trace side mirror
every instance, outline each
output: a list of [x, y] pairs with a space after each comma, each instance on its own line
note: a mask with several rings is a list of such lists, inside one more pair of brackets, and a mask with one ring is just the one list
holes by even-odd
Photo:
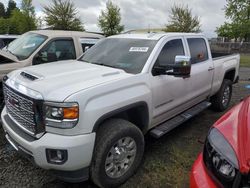
[[40, 51], [34, 56], [33, 61], [33, 65], [37, 65], [43, 63], [43, 60], [44, 62], [47, 58], [47, 54], [43, 53], [45, 52]]
[[179, 55], [175, 57], [175, 61], [174, 64], [168, 64], [163, 66], [163, 65], [158, 66], [154, 67], [154, 75], [172, 75], [176, 77], [186, 77], [190, 76], [191, 68], [191, 58], [188, 56], [179, 56]]
[[190, 76], [191, 68], [191, 58], [188, 56], [176, 56], [175, 59], [175, 63], [172, 65], [167, 65], [172, 69], [171, 71], [167, 71], [167, 75], [171, 75], [179, 77], [183, 77]]

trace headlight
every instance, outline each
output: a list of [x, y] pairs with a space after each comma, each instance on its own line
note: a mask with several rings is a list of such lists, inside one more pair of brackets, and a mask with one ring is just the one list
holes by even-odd
[[72, 128], [77, 124], [79, 116], [79, 107], [77, 103], [59, 103], [46, 102], [44, 105], [43, 109], [44, 115], [43, 113], [45, 125], [48, 126], [67, 129], [69, 128]]
[[225, 186], [232, 183], [234, 180], [238, 171], [239, 167], [237, 158], [235, 153], [232, 147], [221, 133], [215, 128], [213, 128], [208, 135], [204, 149], [204, 161], [207, 167], [218, 180]]

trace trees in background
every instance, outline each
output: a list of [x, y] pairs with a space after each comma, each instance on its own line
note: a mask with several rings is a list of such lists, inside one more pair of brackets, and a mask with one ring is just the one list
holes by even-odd
[[28, 31], [37, 29], [36, 28], [36, 20], [34, 8], [32, 4], [32, 0], [22, 0], [20, 9], [16, 7], [16, 3], [12, 0], [10, 0], [8, 4], [8, 6], [5, 12], [5, 8], [3, 5], [4, 11], [3, 13], [2, 10], [2, 6], [0, 3], [0, 16], [0, 26], [1, 24], [0, 30], [0, 34], [21, 34]]
[[5, 16], [5, 8], [3, 3], [1, 1], [0, 4], [0, 18], [6, 17]]
[[10, 18], [11, 16], [12, 10], [13, 12], [16, 8], [17, 10], [17, 8], [16, 4], [14, 0], [9, 0], [7, 8], [5, 14], [5, 18]]
[[226, 18], [227, 18], [231, 21], [225, 23], [216, 29], [218, 36], [225, 37], [229, 39], [235, 39], [237, 42], [237, 39], [248, 41], [250, 40], [250, 1], [248, 0], [226, 0], [227, 2], [226, 6], [225, 7], [225, 12]]
[[174, 5], [171, 9], [169, 19], [170, 17], [169, 22], [164, 30], [164, 31], [169, 32], [199, 32], [201, 31], [201, 27], [200, 20], [198, 16], [193, 16], [192, 14], [192, 10], [187, 6], [180, 6]]
[[78, 16], [77, 17], [78, 13], [74, 5], [74, 3], [69, 0], [52, 0], [52, 1], [51, 5], [45, 6], [43, 7], [43, 11], [45, 14], [45, 20], [48, 26], [53, 28], [54, 29], [63, 30], [67, 30], [82, 31], [85, 29], [84, 28], [79, 17]]
[[101, 14], [98, 19], [98, 25], [104, 34], [105, 36], [109, 36], [114, 35], [120, 33], [124, 30], [124, 25], [121, 25], [121, 19], [120, 8], [116, 5], [111, 2], [113, 1], [108, 1], [106, 4], [106, 10], [102, 10], [101, 13]]

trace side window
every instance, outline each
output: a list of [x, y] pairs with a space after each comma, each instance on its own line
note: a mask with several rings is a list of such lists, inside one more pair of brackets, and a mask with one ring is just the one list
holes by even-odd
[[94, 45], [95, 45], [95, 44], [98, 40], [99, 39], [91, 38], [81, 38], [80, 41], [82, 47], [83, 53], [85, 52]]
[[2, 49], [5, 45], [4, 41], [2, 40], [4, 39], [0, 39], [0, 49]]
[[175, 57], [178, 55], [185, 55], [183, 44], [181, 39], [173, 39], [175, 40], [168, 41], [162, 49], [159, 55], [155, 65], [163, 65], [174, 64], [175, 60]]
[[82, 49], [84, 54], [84, 52], [85, 52], [95, 44], [85, 43], [81, 43]]
[[6, 47], [6, 45], [7, 45], [14, 40], [16, 39], [12, 38], [10, 39], [3, 39], [3, 41]]
[[187, 39], [191, 55], [191, 60], [192, 64], [193, 64], [201, 62], [208, 60], [208, 52], [206, 43], [204, 39], [200, 38], [191, 38]]
[[63, 60], [76, 59], [76, 54], [73, 40], [71, 39], [60, 39], [52, 41], [41, 50], [35, 58], [33, 64], [39, 64], [57, 61]]

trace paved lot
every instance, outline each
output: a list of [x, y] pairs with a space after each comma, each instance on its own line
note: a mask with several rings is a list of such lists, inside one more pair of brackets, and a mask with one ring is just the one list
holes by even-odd
[[[126, 188], [137, 187], [188, 187], [189, 176], [189, 172], [194, 161], [199, 152], [202, 150], [202, 146], [199, 142], [204, 140], [210, 127], [223, 113], [216, 113], [209, 109], [208, 109], [196, 117], [174, 130], [169, 134], [157, 140], [146, 136], [146, 147], [145, 156], [141, 167], [137, 174], [133, 177], [125, 184], [122, 187]], [[0, 187], [54, 187], [58, 188], [75, 187], [96, 187], [88, 182], [77, 184], [68, 184], [55, 179], [46, 171], [35, 167], [27, 161], [16, 154], [6, 142], [4, 136], [2, 128], [0, 128]], [[240, 73], [241, 79], [239, 84], [234, 85], [231, 106], [239, 102], [241, 98], [250, 95], [250, 90], [245, 89], [246, 85], [250, 84], [250, 69], [242, 68]]]

